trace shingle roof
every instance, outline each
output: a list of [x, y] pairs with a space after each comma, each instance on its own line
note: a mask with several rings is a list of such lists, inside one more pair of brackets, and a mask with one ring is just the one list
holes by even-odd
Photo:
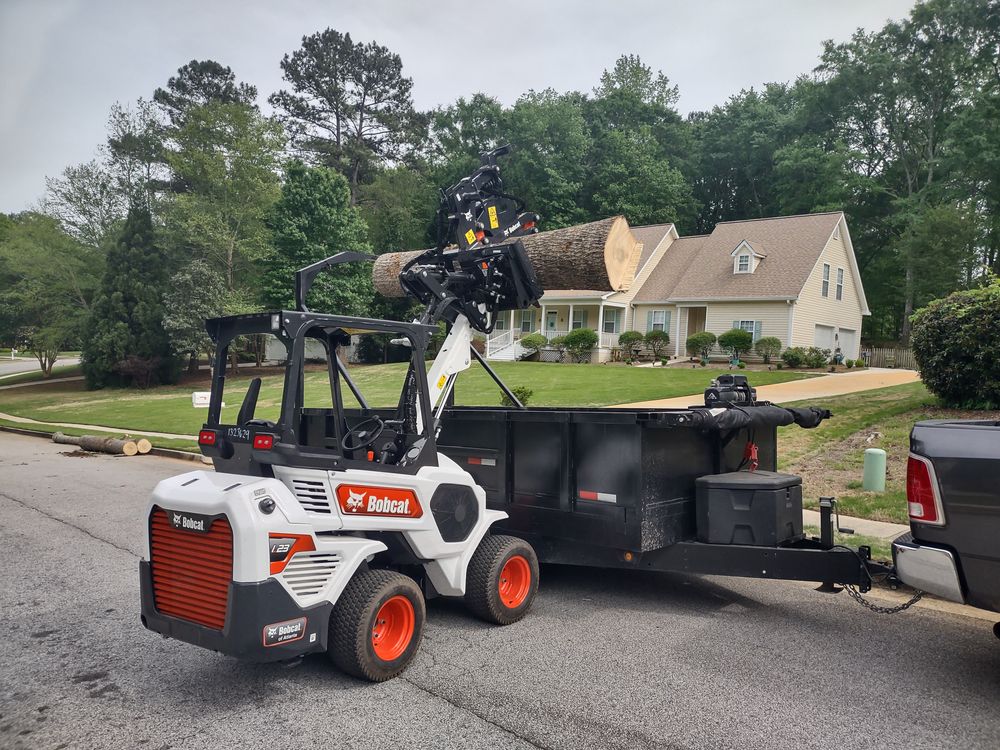
[[[673, 243], [636, 296], [634, 301], [695, 300], [717, 298], [745, 299], [783, 297], [794, 298], [798, 296], [834, 229], [843, 216], [841, 212], [827, 213], [719, 223], [709, 236], [698, 238], [683, 238]], [[733, 274], [732, 252], [744, 239], [766, 254], [752, 274]]]
[[702, 246], [708, 238], [708, 234], [678, 238], [668, 247], [664, 255], [633, 299], [634, 302], [662, 302], [669, 299], [678, 282], [697, 257]]
[[637, 267], [637, 274], [643, 267], [658, 245], [674, 226], [671, 222], [665, 224], [631, 227], [632, 232], [638, 242], [642, 243], [643, 247]]

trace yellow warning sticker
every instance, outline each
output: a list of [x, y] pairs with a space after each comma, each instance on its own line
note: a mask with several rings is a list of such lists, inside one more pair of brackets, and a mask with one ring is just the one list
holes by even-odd
[[499, 225], [496, 206], [492, 205], [488, 207], [488, 212], [489, 224], [491, 229], [497, 229]]
[[466, 232], [465, 238], [470, 246], [476, 241], [476, 237], [474, 232], [471, 229]]
[[446, 376], [442, 375], [439, 379], [437, 383], [437, 387], [438, 389], [442, 389], [443, 388], [445, 384], [447, 379]]

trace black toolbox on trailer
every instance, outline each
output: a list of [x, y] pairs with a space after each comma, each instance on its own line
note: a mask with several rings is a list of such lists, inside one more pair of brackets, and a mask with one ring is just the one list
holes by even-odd
[[774, 546], [802, 538], [803, 525], [802, 506], [802, 480], [798, 476], [767, 471], [740, 471], [699, 477], [696, 481], [696, 498], [697, 536], [699, 541], [720, 544], [740, 544]]

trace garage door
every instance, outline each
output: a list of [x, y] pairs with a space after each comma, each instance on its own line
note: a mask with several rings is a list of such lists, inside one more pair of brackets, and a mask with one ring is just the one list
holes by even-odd
[[827, 349], [832, 352], [835, 347], [834, 340], [834, 327], [816, 324], [815, 329], [814, 342], [815, 346], [821, 349]]
[[857, 358], [859, 354], [857, 347], [857, 332], [854, 330], [841, 328], [839, 331], [839, 345], [845, 358]]

